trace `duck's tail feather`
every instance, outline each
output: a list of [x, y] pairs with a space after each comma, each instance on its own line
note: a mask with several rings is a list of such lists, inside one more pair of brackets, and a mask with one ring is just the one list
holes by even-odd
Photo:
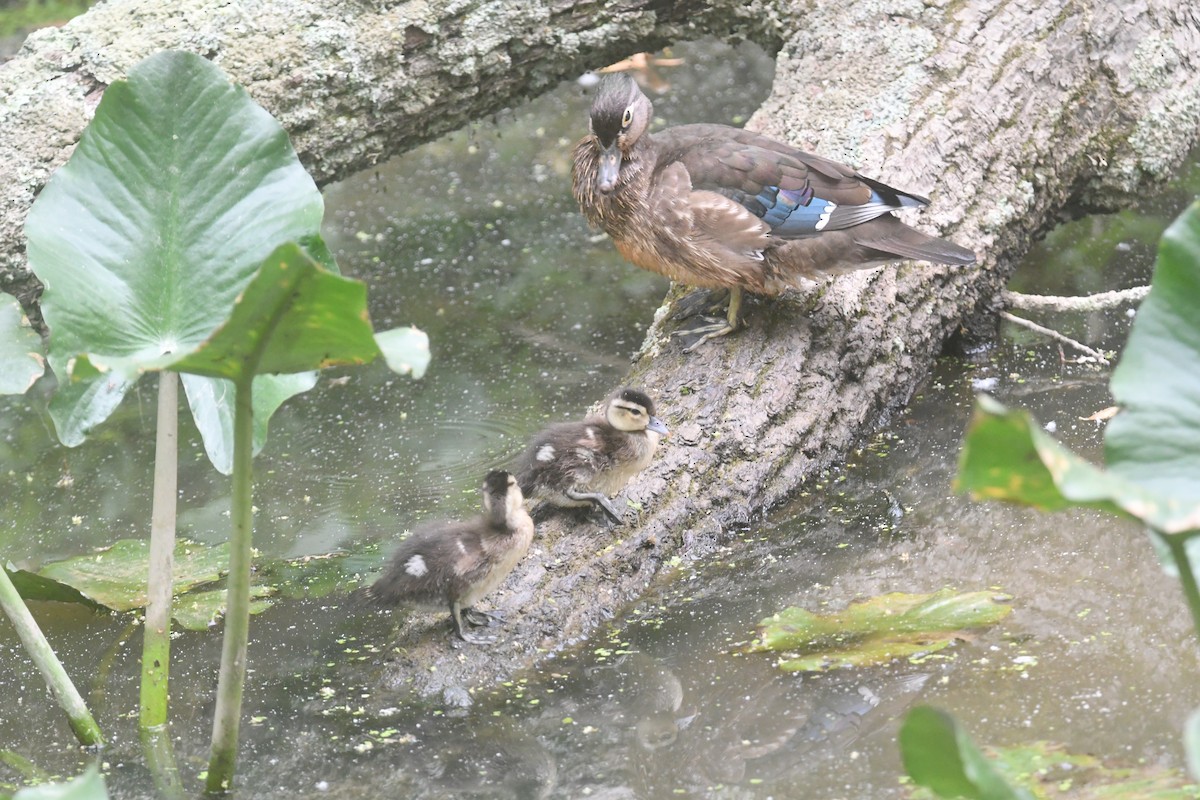
[[856, 243], [860, 246], [886, 254], [947, 265], [964, 266], [976, 263], [976, 253], [947, 240], [928, 235], [908, 226], [892, 215], [886, 215], [852, 229]]

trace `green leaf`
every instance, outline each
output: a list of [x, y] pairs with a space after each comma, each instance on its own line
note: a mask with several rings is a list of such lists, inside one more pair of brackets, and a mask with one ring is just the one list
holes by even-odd
[[41, 338], [32, 328], [25, 317], [18, 301], [9, 295], [0, 292], [0, 394], [24, 394], [43, 373], [45, 366]]
[[[26, 223], [30, 266], [46, 286], [41, 305], [52, 334], [49, 360], [61, 383], [50, 410], [62, 442], [78, 445], [94, 426], [106, 419], [143, 370], [158, 367], [164, 355], [176, 358], [201, 344], [222, 321], [265, 257], [280, 243], [316, 234], [322, 218], [322, 197], [296, 157], [285, 132], [271, 116], [206, 60], [189, 53], [165, 52], [146, 59], [108, 89], [69, 162], [57, 172], [33, 205]], [[212, 423], [221, 416], [204, 409], [196, 421], [210, 453], [228, 451], [228, 427]], [[79, 355], [89, 354], [94, 365], [118, 359], [127, 368], [122, 374], [72, 370], [87, 363]], [[194, 381], [188, 395], [222, 396], [222, 391], [197, 392]], [[300, 383], [283, 384], [293, 393]]]
[[[75, 589], [92, 601], [113, 610], [121, 612], [144, 607], [147, 601], [145, 577], [148, 569], [149, 543], [144, 540], [121, 540], [101, 551], [44, 565], [37, 574]], [[174, 557], [173, 594], [180, 595], [195, 587], [218, 580], [226, 568], [228, 560], [228, 545], [223, 543], [215, 548], [180, 540], [176, 545]]]
[[13, 800], [108, 800], [108, 795], [103, 776], [95, 763], [91, 763], [80, 777], [65, 783], [47, 784], [22, 789], [13, 796]]
[[[172, 617], [184, 630], [203, 631], [215, 626], [227, 609], [226, 590], [221, 589], [190, 593], [175, 599], [172, 609]], [[273, 591], [266, 586], [251, 586], [250, 614], [259, 614], [273, 605], [273, 601], [269, 597]]]
[[772, 651], [785, 653], [778, 666], [787, 671], [817, 671], [840, 667], [887, 663], [895, 659], [939, 650], [948, 646], [965, 630], [994, 624], [1009, 614], [1012, 608], [995, 601], [993, 592], [956, 594], [947, 589], [933, 594], [890, 593], [853, 604], [841, 611], [820, 616], [794, 606], [759, 622], [759, 636], [748, 649], [753, 652]]
[[1168, 526], [1158, 528], [1168, 532], [1200, 528], [1200, 394], [1200, 313], [1196, 312], [1200, 292], [1200, 202], [1195, 202], [1167, 229], [1160, 242], [1151, 291], [1140, 308], [1121, 359], [1111, 378], [1111, 390], [1122, 411], [1108, 424], [1105, 440], [1107, 465], [1114, 474], [1144, 487], [1159, 497], [1181, 501], [1181, 507], [1158, 515], [1169, 519]]
[[1010, 500], [1049, 510], [1082, 505], [1131, 515], [1161, 534], [1180, 534], [1200, 529], [1200, 376], [1200, 314], [1195, 313], [1195, 300], [1200, 294], [1200, 203], [1195, 203], [1164, 233], [1150, 292], [1138, 314], [1120, 362], [1111, 381], [1112, 392], [1123, 408], [1107, 426], [1106, 441], [1107, 472], [1076, 457], [1044, 433], [1027, 413], [1008, 410], [995, 401], [981, 395], [960, 459], [957, 487], [981, 498]]
[[402, 327], [374, 334], [376, 341], [390, 369], [399, 374], [411, 373], [414, 378], [422, 378], [431, 359], [428, 336], [422, 331], [414, 327]]
[[284, 244], [268, 257], [235, 305], [231, 316], [199, 349], [171, 364], [172, 369], [233, 380], [262, 372], [271, 373], [300, 372], [337, 364], [367, 363], [380, 354], [367, 313], [365, 283], [327, 272], [295, 244]]
[[10, 564], [4, 567], [19, 595], [26, 600], [79, 603], [97, 608], [104, 608], [100, 604], [93, 601], [74, 588], [57, 580], [24, 570], [17, 570]]
[[928, 706], [918, 706], [907, 714], [899, 733], [900, 750], [906, 771], [917, 784], [928, 787], [938, 796], [944, 798], [968, 798], [972, 800], [1032, 800], [1032, 795], [1023, 790], [1011, 788], [974, 745], [949, 714]]
[[[224, 475], [232, 472], [233, 419], [234, 415], [233, 399], [234, 385], [229, 381], [184, 373], [181, 378], [194, 419], [201, 430], [220, 431], [219, 435], [205, 435], [204, 442], [206, 451], [212, 465]], [[289, 398], [312, 388], [317, 380], [317, 372], [306, 372], [287, 375], [257, 376], [254, 381], [252, 400], [254, 415], [254, 452], [258, 452], [266, 441], [270, 419], [279, 406]]]
[[[992, 767], [1012, 786], [1037, 798], [1074, 798], [1078, 800], [1122, 799], [1157, 800], [1195, 800], [1199, 787], [1189, 782], [1182, 770], [1167, 768], [1156, 764], [1140, 763], [1133, 767], [1103, 761], [1091, 755], [1068, 752], [1060, 745], [1042, 740], [1013, 747], [986, 747], [984, 752]], [[913, 800], [926, 800], [935, 794], [919, 787], [911, 793]]]
[[1167, 524], [1158, 512], [1168, 506], [1138, 485], [1096, 467], [1072, 453], [1044, 432], [1030, 414], [1021, 410], [1010, 410], [992, 398], [981, 394], [960, 457], [955, 489], [970, 492], [977, 498], [1020, 502], [1048, 512], [1074, 506], [1087, 506], [1125, 514], [1153, 523]]

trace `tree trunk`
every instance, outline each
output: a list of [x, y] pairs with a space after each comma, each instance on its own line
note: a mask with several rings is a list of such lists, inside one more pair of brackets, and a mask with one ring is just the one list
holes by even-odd
[[[613, 531], [552, 521], [493, 606], [508, 619], [505, 645], [452, 651], [422, 616], [402, 629], [390, 682], [427, 694], [496, 682], [578, 639], [639, 595], [676, 558], [692, 560], [734, 539], [728, 532], [786, 498], [816, 471], [836, 462], [889, 412], [908, 400], [946, 340], [969, 315], [990, 314], [1013, 266], [1037, 234], [1076, 209], [1114, 206], [1164, 179], [1200, 135], [1200, 11], [1176, 0], [1115, 4], [1102, 0], [947, 0], [821, 3], [654, 0], [619, 4], [461, 0], [440, 20], [420, 2], [365, 12], [365, 4], [278, 3], [251, 19], [218, 0], [164, 7], [155, 0], [133, 0], [102, 6], [61, 31], [44, 34], [0, 72], [0, 173], [8, 198], [0, 225], [0, 285], [28, 289], [19, 227], [35, 191], [66, 157], [103, 87], [153, 49], [183, 46], [212, 57], [283, 122], [319, 183], [335, 179], [546, 87], [568, 74], [673, 40], [707, 34], [751, 37], [780, 50], [774, 93], [749, 126], [854, 165], [870, 176], [933, 197], [932, 207], [908, 220], [977, 250], [980, 265], [967, 269], [910, 264], [860, 273], [775, 300], [748, 301], [746, 330], [685, 356], [660, 315], [627, 382], [649, 390], [676, 433], [626, 495], [643, 506], [639, 519]], [[129, 30], [131, 18], [141, 26], [137, 40], [113, 48], [110, 30]]]

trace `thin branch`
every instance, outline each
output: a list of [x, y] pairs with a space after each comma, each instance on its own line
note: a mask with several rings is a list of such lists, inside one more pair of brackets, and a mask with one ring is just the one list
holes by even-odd
[[1134, 303], [1142, 301], [1151, 289], [1148, 285], [1125, 289], [1105, 292], [1079, 297], [1029, 295], [1010, 291], [1004, 291], [1002, 298], [1007, 308], [1026, 311], [1091, 312], [1115, 307], [1127, 303]]
[[1110, 361], [1101, 353], [1089, 347], [1054, 330], [1003, 311], [999, 315], [1007, 321], [1053, 339], [1076, 349], [1095, 359], [1100, 364], [1108, 366]]

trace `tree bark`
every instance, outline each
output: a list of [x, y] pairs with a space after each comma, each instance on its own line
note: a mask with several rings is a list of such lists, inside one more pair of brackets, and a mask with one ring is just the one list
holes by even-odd
[[[183, 46], [209, 55], [281, 119], [318, 182], [333, 180], [546, 87], [565, 75], [670, 41], [706, 34], [751, 37], [780, 51], [774, 92], [749, 126], [854, 165], [870, 176], [933, 197], [932, 207], [908, 220], [977, 250], [981, 264], [965, 269], [911, 263], [864, 272], [776, 299], [746, 303], [747, 329], [685, 356], [660, 313], [626, 382], [649, 390], [676, 433], [625, 496], [642, 506], [639, 518], [613, 530], [552, 520], [493, 606], [508, 619], [506, 645], [452, 651], [423, 615], [403, 626], [388, 682], [427, 695], [499, 681], [578, 640], [665, 575], [676, 560], [691, 561], [735, 540], [730, 532], [783, 500], [814, 473], [832, 464], [911, 396], [945, 342], [967, 316], [993, 313], [1007, 277], [1033, 238], [1065, 214], [1117, 205], [1163, 181], [1200, 135], [1200, 11], [1176, 0], [1115, 4], [1102, 0], [849, 0], [827, 3], [655, 0], [603, 4], [537, 0], [521, 4], [460, 0], [436, 18], [432, 6], [278, 2], [245, 19], [219, 0], [187, 2], [166, 10], [155, 0], [108, 3], [60, 31], [42, 34], [0, 73], [0, 173], [8, 198], [0, 225], [0, 285], [17, 287], [30, 299], [18, 227], [36, 190], [66, 157], [104, 86], [154, 49]], [[116, 47], [107, 31], [128, 29], [134, 20], [139, 34]]]
[[778, 45], [778, 20], [761, 0], [747, 4], [731, 0], [630, 0], [571, 2], [564, 0], [462, 0], [361, 3], [353, 0], [266, 0], [253, 4], [211, 0], [112, 0], [62, 26], [33, 33], [17, 56], [0, 68], [0, 270], [0, 289], [16, 295], [34, 315], [39, 287], [26, 268], [22, 227], [31, 202], [54, 170], [66, 161], [106, 88], [146, 56], [163, 49], [188, 49], [210, 58], [282, 122], [304, 164], [320, 185], [337, 180], [543, 91], [568, 76], [674, 40], [694, 38], [711, 29]]

